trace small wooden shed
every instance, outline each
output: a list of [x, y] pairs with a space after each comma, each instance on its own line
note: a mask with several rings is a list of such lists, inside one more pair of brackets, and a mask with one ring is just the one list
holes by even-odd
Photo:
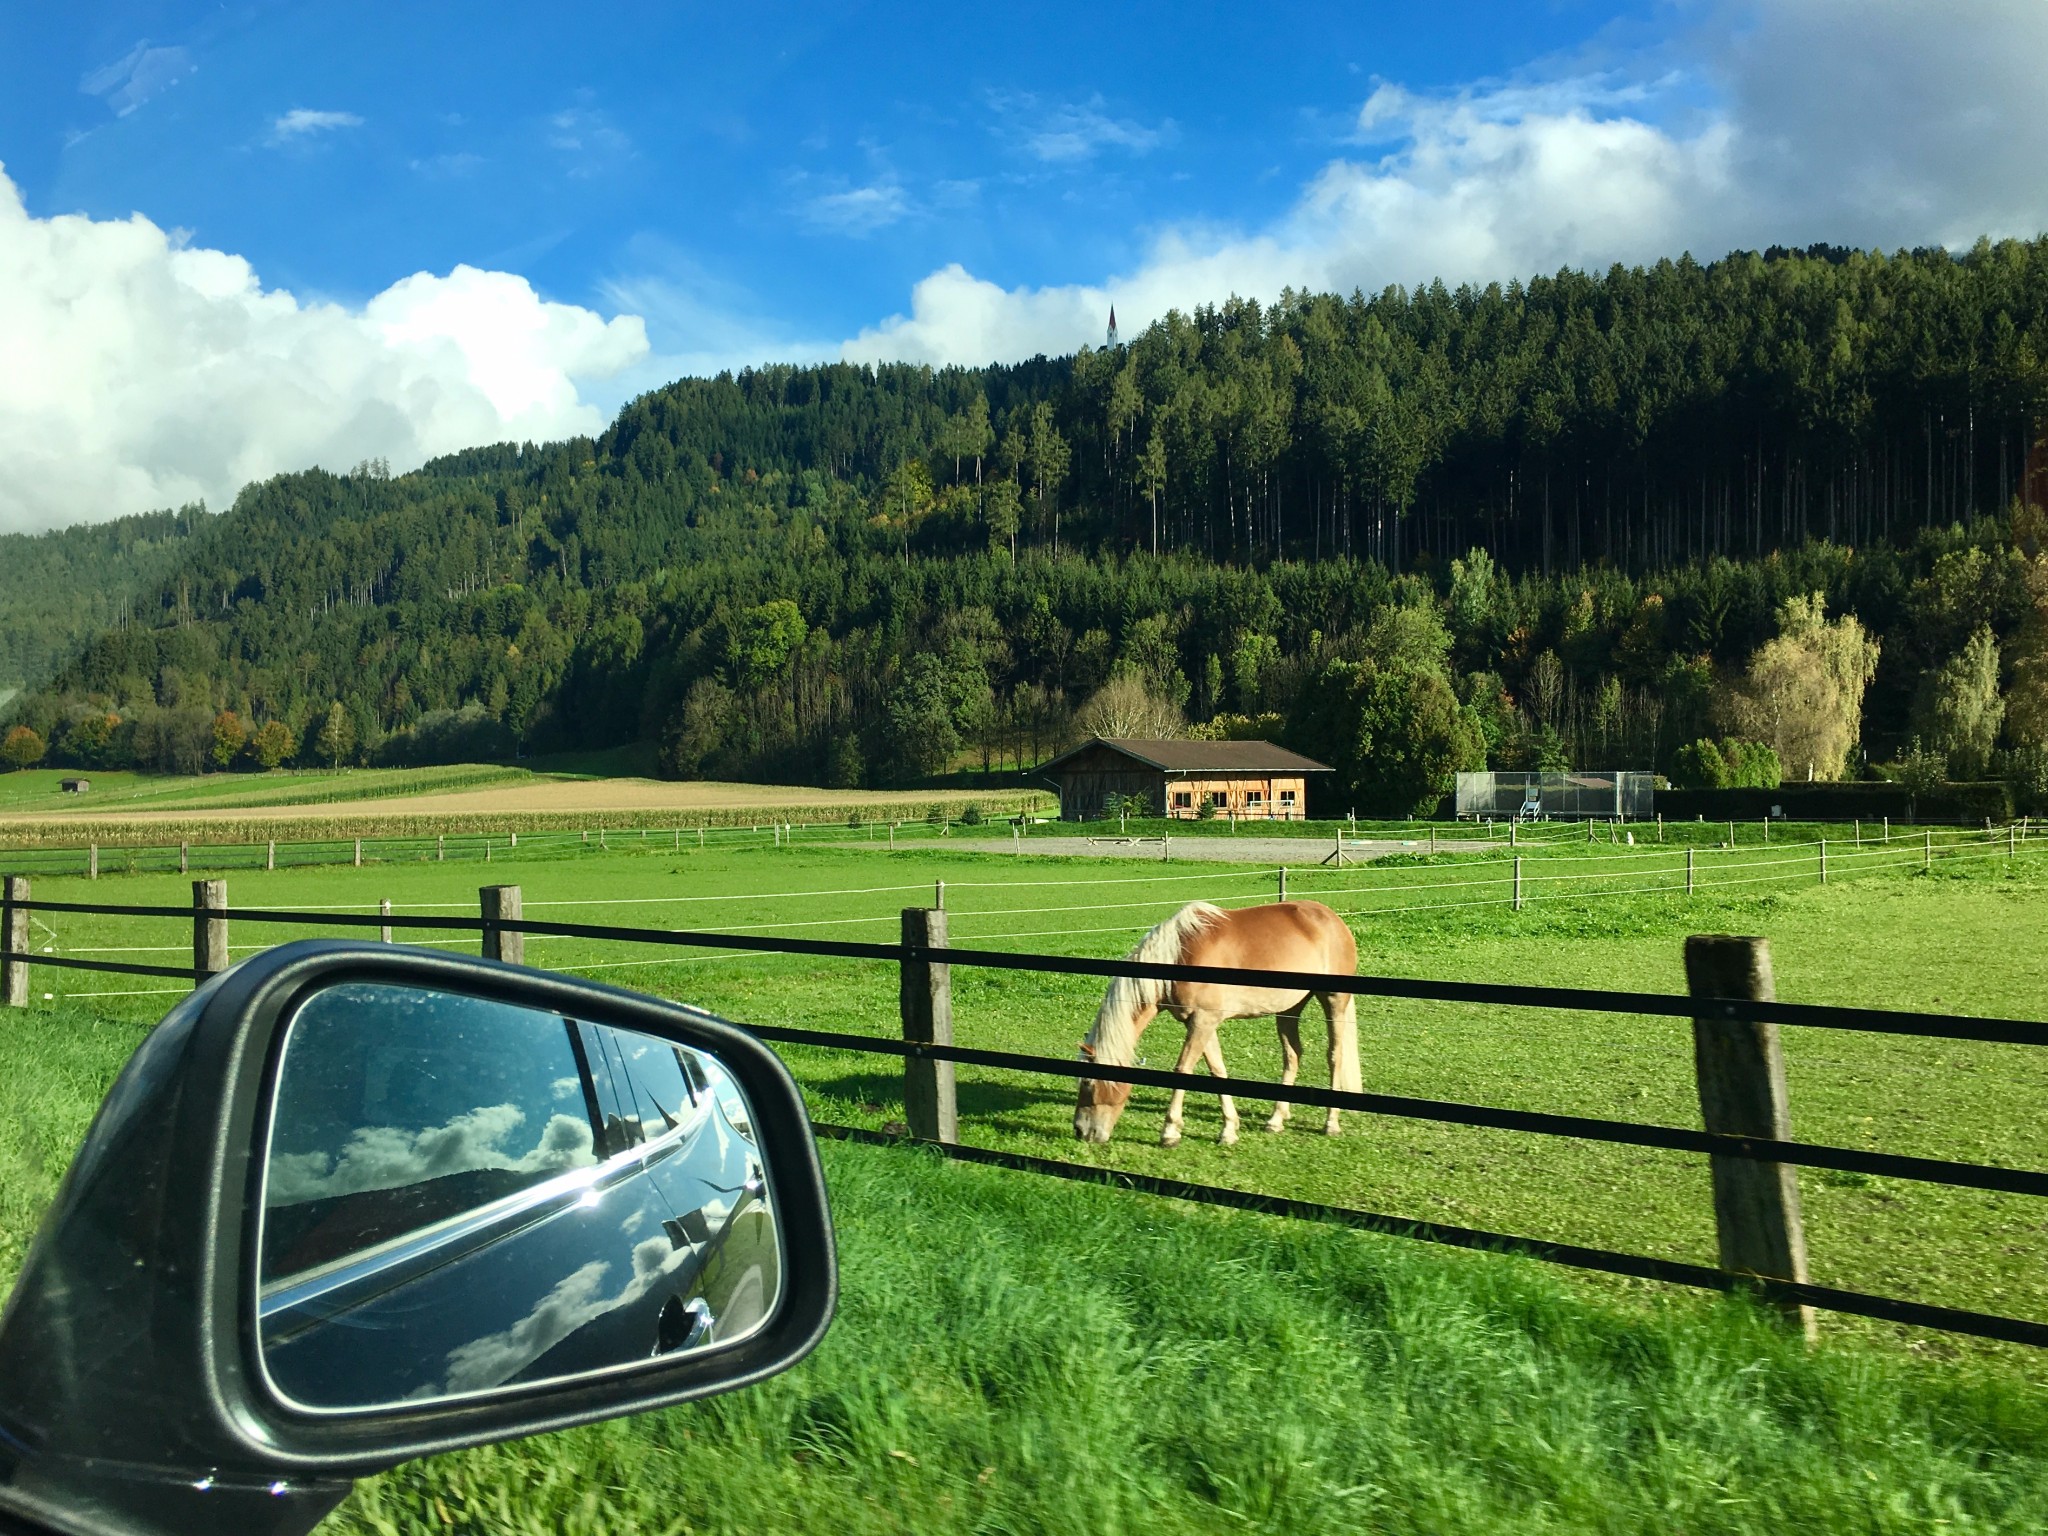
[[62, 778], [59, 783], [60, 792], [74, 794], [82, 794], [90, 791], [90, 780], [82, 777]]
[[1110, 815], [1123, 796], [1144, 796], [1155, 813], [1178, 819], [1196, 819], [1204, 805], [1214, 806], [1216, 814], [1253, 819], [1304, 820], [1306, 813], [1306, 775], [1332, 772], [1331, 768], [1267, 741], [1231, 741], [1116, 739], [1096, 737], [1048, 762], [1040, 772], [1059, 789], [1062, 820], [1088, 820]]

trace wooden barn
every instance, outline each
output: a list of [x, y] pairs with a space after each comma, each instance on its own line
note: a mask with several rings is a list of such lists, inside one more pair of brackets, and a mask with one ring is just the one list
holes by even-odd
[[1114, 814], [1122, 796], [1143, 796], [1154, 813], [1185, 820], [1200, 816], [1203, 805], [1213, 805], [1216, 815], [1234, 815], [1240, 819], [1303, 819], [1306, 814], [1306, 776], [1334, 770], [1266, 741], [1229, 741], [1114, 739], [1096, 737], [1047, 763], [1041, 771], [1059, 789], [1063, 820], [1088, 820]]

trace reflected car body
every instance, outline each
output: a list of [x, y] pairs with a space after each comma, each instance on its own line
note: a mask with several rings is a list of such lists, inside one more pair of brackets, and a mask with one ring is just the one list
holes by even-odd
[[266, 1211], [259, 1325], [263, 1366], [280, 1397], [304, 1410], [338, 1412], [441, 1400], [618, 1367], [656, 1355], [736, 1341], [765, 1323], [780, 1291], [781, 1242], [744, 1098], [716, 1061], [682, 1047], [602, 1025], [559, 1019], [552, 1049], [576, 1065], [556, 1083], [563, 1104], [547, 1130], [576, 1148], [575, 1165], [523, 1175], [500, 1168], [462, 1168], [399, 1188], [359, 1189]]

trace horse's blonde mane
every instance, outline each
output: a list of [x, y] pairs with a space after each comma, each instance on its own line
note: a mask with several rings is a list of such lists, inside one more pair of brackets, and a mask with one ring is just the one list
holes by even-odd
[[[1141, 1010], [1161, 1004], [1173, 983], [1152, 978], [1120, 976], [1113, 979], [1085, 1042], [1094, 1059], [1106, 1065], [1129, 1066], [1135, 1061], [1135, 1018]], [[1206, 902], [1193, 902], [1147, 932], [1126, 959], [1157, 964], [1178, 964], [1187, 941], [1226, 915], [1222, 909]]]

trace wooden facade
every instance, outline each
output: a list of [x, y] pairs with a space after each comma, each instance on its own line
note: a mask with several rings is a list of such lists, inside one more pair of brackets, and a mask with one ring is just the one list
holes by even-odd
[[1332, 771], [1325, 766], [1267, 742], [1160, 741], [1095, 738], [1048, 763], [1043, 772], [1060, 790], [1062, 820], [1090, 820], [1113, 816], [1127, 797], [1142, 797], [1153, 814], [1182, 819], [1197, 819], [1205, 805], [1213, 805], [1216, 815], [1250, 819], [1304, 819], [1307, 813], [1307, 775]]

